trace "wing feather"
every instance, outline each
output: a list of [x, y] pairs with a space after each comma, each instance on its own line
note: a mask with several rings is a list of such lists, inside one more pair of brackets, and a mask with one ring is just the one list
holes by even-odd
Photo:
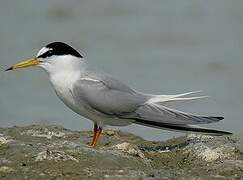
[[[143, 120], [148, 122], [155, 122], [171, 124], [177, 125], [196, 124], [203, 124], [216, 122], [223, 119], [223, 117], [202, 116], [186, 113], [166, 107], [164, 104], [169, 101], [176, 100], [181, 100], [179, 97], [194, 93], [196, 92], [185, 93], [177, 95], [165, 96], [158, 96], [139, 93], [130, 88], [124, 84], [113, 78], [109, 76], [86, 76], [79, 79], [73, 86], [73, 94], [81, 99], [86, 104], [90, 107], [97, 111], [108, 115], [112, 115], [120, 118], [127, 119], [138, 119]], [[165, 101], [161, 101], [162, 98]], [[187, 98], [190, 99], [195, 99], [193, 98]]]
[[105, 114], [120, 116], [121, 115], [134, 112], [140, 105], [146, 102], [147, 98], [141, 94], [137, 93], [123, 84], [117, 81], [114, 83], [110, 82], [113, 80], [109, 79], [98, 80], [96, 79], [94, 80], [86, 78], [82, 78], [73, 85], [73, 92], [75, 96], [80, 96], [83, 101], [96, 110]]
[[146, 103], [145, 104], [139, 107], [136, 111], [137, 112], [127, 115], [123, 117], [128, 118], [141, 119], [149, 121], [178, 125], [193, 124], [204, 124], [211, 123], [219, 121], [223, 119], [223, 117], [207, 116], [203, 116], [186, 113], [173, 109], [164, 106], [160, 104]]

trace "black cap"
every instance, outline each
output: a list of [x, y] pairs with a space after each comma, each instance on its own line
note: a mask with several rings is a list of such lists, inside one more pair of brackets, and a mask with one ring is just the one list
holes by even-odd
[[44, 58], [49, 57], [55, 55], [71, 55], [79, 58], [83, 58], [83, 56], [77, 51], [73, 48], [67, 44], [62, 42], [55, 42], [51, 43], [45, 46], [47, 49], [51, 49], [42, 54], [37, 57], [38, 58]]

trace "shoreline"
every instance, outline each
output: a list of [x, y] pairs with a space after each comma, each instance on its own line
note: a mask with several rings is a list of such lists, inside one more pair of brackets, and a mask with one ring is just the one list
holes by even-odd
[[236, 135], [219, 137], [204, 135], [196, 135], [192, 134], [171, 139], [164, 141], [147, 141], [126, 132], [117, 131], [109, 129], [105, 130], [98, 145], [94, 148], [89, 146], [92, 136], [92, 131], [81, 132], [68, 130], [60, 126], [49, 125], [45, 126], [39, 125], [32, 125], [23, 127], [0, 128], [0, 178], [6, 179], [81, 179], [151, 179], [195, 179], [199, 178], [204, 179], [232, 179], [243, 178], [243, 136]]

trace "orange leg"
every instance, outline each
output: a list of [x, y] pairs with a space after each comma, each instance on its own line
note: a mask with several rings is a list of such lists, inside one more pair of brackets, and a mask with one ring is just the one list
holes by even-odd
[[95, 140], [97, 135], [98, 129], [98, 128], [97, 124], [94, 124], [93, 133], [93, 139], [91, 143], [91, 146], [94, 146]]
[[91, 146], [95, 146], [97, 143], [102, 132], [102, 128], [98, 127], [96, 123], [94, 126], [94, 131], [93, 129], [94, 134], [93, 135], [93, 139], [91, 145]]

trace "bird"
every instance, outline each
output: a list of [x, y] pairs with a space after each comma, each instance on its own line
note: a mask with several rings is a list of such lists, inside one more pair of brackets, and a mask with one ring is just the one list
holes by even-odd
[[58, 97], [62, 100], [65, 105], [78, 114], [94, 122], [92, 143], [89, 145], [95, 146], [100, 138], [101, 133], [105, 126], [126, 126], [132, 124], [137, 124], [150, 127], [175, 131], [192, 132], [214, 135], [228, 135], [232, 134], [231, 132], [201, 127], [197, 125], [203, 124], [214, 123], [224, 119], [224, 117], [218, 116], [205, 116], [182, 112], [168, 107], [168, 102], [175, 102], [192, 100], [204, 98], [204, 96], [195, 97], [190, 95], [198, 92], [191, 92], [173, 95], [157, 95], [140, 92], [130, 87], [124, 83], [105, 73], [100, 73], [90, 70], [87, 61], [82, 54], [69, 45], [63, 42], [52, 42], [40, 49], [35, 57], [28, 59], [9, 67], [6, 71], [34, 66], [44, 69], [47, 73], [50, 81]]

